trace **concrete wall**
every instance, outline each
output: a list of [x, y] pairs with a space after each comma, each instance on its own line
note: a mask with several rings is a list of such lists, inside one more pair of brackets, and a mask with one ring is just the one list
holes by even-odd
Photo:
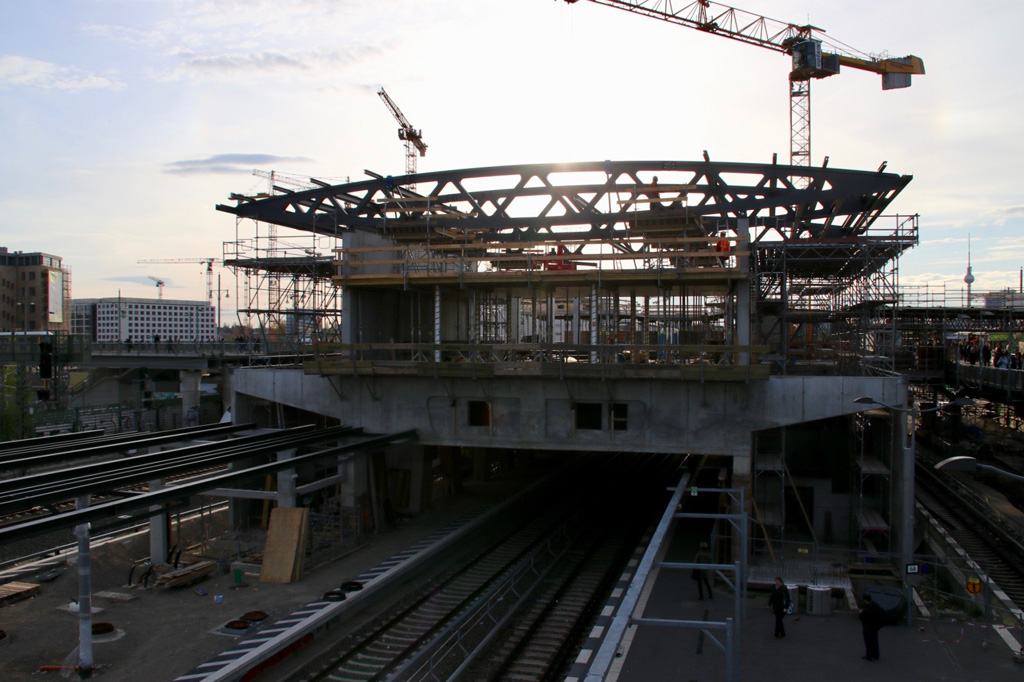
[[[343, 424], [364, 427], [368, 432], [387, 433], [416, 428], [422, 443], [437, 445], [553, 449], [689, 453], [750, 457], [751, 432], [853, 413], [868, 407], [852, 401], [866, 395], [888, 404], [901, 404], [907, 387], [903, 379], [868, 377], [772, 377], [768, 381], [745, 384], [734, 382], [707, 383], [658, 380], [562, 380], [539, 378], [485, 379], [440, 379], [408, 376], [330, 377], [309, 376], [296, 369], [242, 368], [233, 373], [236, 396], [285, 404], [338, 419]], [[582, 403], [601, 412], [601, 428], [580, 428], [579, 414], [572, 411]], [[489, 406], [490, 418], [471, 424], [471, 412], [483, 403]], [[611, 413], [625, 405], [625, 429], [613, 429]]]

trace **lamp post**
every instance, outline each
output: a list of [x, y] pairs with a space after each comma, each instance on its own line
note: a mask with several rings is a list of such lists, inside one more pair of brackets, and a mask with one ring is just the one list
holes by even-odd
[[915, 511], [914, 502], [914, 471], [916, 455], [916, 423], [919, 415], [938, 411], [952, 407], [973, 405], [974, 401], [968, 398], [959, 398], [939, 406], [923, 409], [913, 407], [907, 408], [885, 404], [870, 397], [858, 397], [853, 402], [858, 404], [878, 406], [894, 413], [909, 415], [911, 418], [907, 444], [903, 445], [905, 451], [901, 460], [901, 512], [903, 516], [901, 525], [899, 553], [903, 564], [902, 571], [907, 591], [907, 625], [911, 623], [912, 597], [906, 569], [913, 561], [913, 532]]
[[978, 470], [995, 473], [1016, 480], [1024, 481], [1024, 476], [1010, 472], [988, 465], [979, 463], [976, 458], [968, 456], [953, 456], [935, 464], [933, 468], [937, 470], [974, 472]]

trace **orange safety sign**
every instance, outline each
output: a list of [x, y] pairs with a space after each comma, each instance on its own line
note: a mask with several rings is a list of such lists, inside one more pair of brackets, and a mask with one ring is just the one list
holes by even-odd
[[969, 577], [966, 582], [965, 586], [968, 593], [973, 594], [978, 594], [983, 590], [983, 585], [981, 581], [976, 577]]

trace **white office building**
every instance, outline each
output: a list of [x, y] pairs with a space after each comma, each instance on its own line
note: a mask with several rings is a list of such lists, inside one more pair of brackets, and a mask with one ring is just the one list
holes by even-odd
[[77, 299], [72, 302], [73, 333], [88, 334], [95, 342], [114, 342], [131, 340], [135, 343], [153, 343], [158, 337], [161, 342], [203, 342], [215, 340], [217, 336], [215, 307], [206, 301], [198, 301], [114, 297], [94, 299]]

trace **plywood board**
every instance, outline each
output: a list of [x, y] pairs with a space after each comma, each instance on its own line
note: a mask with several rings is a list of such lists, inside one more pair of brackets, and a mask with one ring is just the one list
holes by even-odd
[[20, 582], [10, 582], [0, 586], [0, 605], [5, 605], [21, 599], [37, 595], [39, 592], [39, 584]]
[[265, 583], [289, 583], [301, 576], [301, 567], [305, 546], [308, 518], [308, 508], [299, 508], [278, 507], [272, 510], [269, 521], [267, 538], [259, 581]]

